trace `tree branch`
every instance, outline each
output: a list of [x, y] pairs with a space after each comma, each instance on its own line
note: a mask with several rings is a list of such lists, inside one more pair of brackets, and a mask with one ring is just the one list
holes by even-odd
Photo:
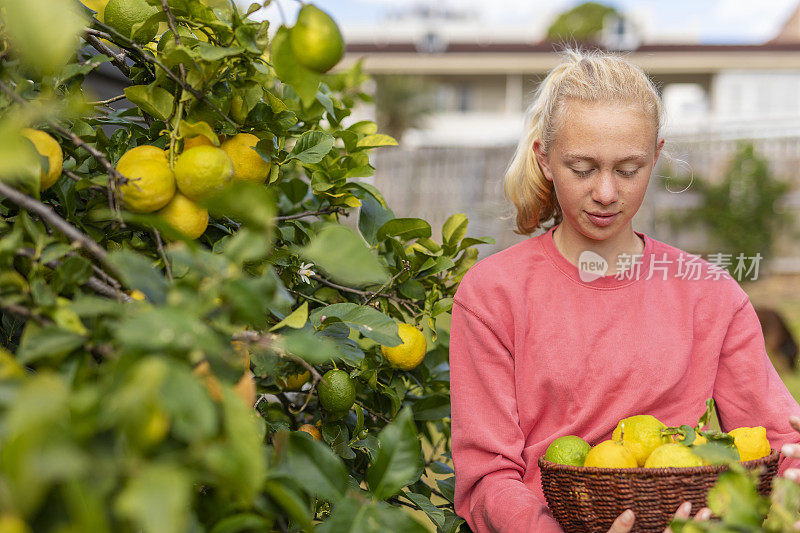
[[21, 207], [40, 216], [44, 220], [96, 258], [100, 263], [112, 272], [116, 273], [116, 269], [110, 261], [107, 252], [99, 246], [96, 242], [63, 219], [50, 207], [1, 182], [0, 183], [0, 195], [4, 196]]
[[279, 216], [275, 217], [275, 221], [283, 221], [296, 219], [324, 214], [337, 213], [344, 212], [344, 208], [337, 206], [332, 206], [316, 211], [306, 211], [301, 213], [290, 215], [283, 216]]
[[[61, 133], [70, 138], [75, 145], [83, 148], [89, 152], [107, 171], [110, 177], [108, 191], [109, 189], [109, 207], [115, 214], [121, 226], [126, 227], [119, 214], [119, 196], [117, 193], [117, 187], [127, 182], [127, 179], [123, 176], [112, 166], [103, 153], [82, 140], [79, 136], [70, 131], [54, 120], [48, 120], [48, 124]], [[21, 105], [27, 105], [26, 101], [18, 95], [7, 85], [0, 80], [0, 89], [16, 102]]]
[[86, 34], [85, 39], [98, 51], [110, 57], [113, 64], [128, 78], [130, 78], [130, 67], [125, 62], [126, 55], [123, 53], [116, 53], [109, 47], [103, 43], [95, 35]]
[[159, 231], [153, 228], [153, 232], [156, 242], [158, 251], [164, 263], [165, 267], [165, 271], [169, 280], [169, 281], [173, 281], [173, 277], [170, 264], [164, 249], [162, 240]]
[[138, 52], [142, 59], [155, 65], [163, 70], [166, 75], [199, 100], [204, 102], [222, 118], [234, 127], [238, 129], [239, 125], [219, 109], [217, 106], [207, 99], [203, 93], [197, 90], [184, 81], [156, 57], [148, 53], [140, 46], [108, 26], [94, 19], [92, 23], [110, 33], [105, 33], [91, 28], [86, 28], [86, 33], [100, 38], [113, 39], [110, 34], [112, 33], [120, 39], [124, 40], [126, 46]]

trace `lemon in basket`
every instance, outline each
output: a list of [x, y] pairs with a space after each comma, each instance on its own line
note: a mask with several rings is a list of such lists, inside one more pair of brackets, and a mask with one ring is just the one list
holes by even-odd
[[614, 440], [608, 440], [600, 443], [593, 447], [588, 453], [583, 466], [589, 467], [610, 468], [634, 468], [638, 466], [635, 456], [629, 449], [618, 441]]
[[547, 449], [545, 455], [545, 459], [552, 462], [560, 464], [578, 466], [583, 466], [586, 457], [591, 447], [586, 441], [576, 436], [570, 435], [560, 437], [554, 440]]
[[646, 468], [687, 467], [702, 466], [703, 462], [702, 458], [693, 453], [690, 447], [684, 445], [679, 443], [667, 443], [659, 446], [648, 456], [644, 466]]
[[755, 427], [742, 427], [731, 430], [728, 434], [734, 437], [735, 445], [738, 450], [741, 461], [747, 461], [761, 458], [770, 454], [771, 446], [766, 436], [766, 432], [765, 428], [761, 426]]
[[661, 445], [670, 442], [669, 436], [662, 435], [662, 431], [668, 427], [652, 415], [636, 415], [620, 420], [613, 432], [612, 439], [616, 441], [620, 440], [635, 456], [638, 466], [643, 466], [651, 452]]

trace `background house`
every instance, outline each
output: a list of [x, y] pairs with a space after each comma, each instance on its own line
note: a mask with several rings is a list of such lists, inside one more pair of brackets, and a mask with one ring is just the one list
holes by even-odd
[[[513, 233], [509, 210], [502, 194], [502, 177], [522, 129], [525, 109], [544, 74], [558, 62], [557, 45], [543, 40], [545, 25], [521, 31], [519, 26], [500, 27], [487, 25], [468, 10], [413, 8], [392, 13], [384, 23], [367, 27], [345, 27], [347, 51], [342, 68], [362, 59], [365, 71], [376, 76], [411, 76], [434, 88], [427, 97], [432, 111], [420, 126], [404, 133], [400, 148], [378, 151], [374, 181], [383, 190], [398, 214], [421, 217], [439, 224], [452, 212], [466, 212], [471, 218], [471, 235], [492, 235], [498, 240], [493, 252], [525, 238]], [[661, 90], [667, 117], [664, 135], [668, 140], [667, 153], [654, 174], [646, 202], [637, 216], [636, 224], [649, 234], [691, 250], [703, 249], [704, 233], [673, 230], [665, 213], [697, 204], [693, 192], [672, 193], [665, 172], [679, 172], [709, 181], [721, 178], [740, 140], [753, 139], [759, 153], [768, 157], [774, 173], [796, 185], [780, 207], [793, 213], [800, 209], [798, 188], [800, 161], [800, 4], [773, 39], [760, 44], [702, 44], [685, 35], [654, 42], [641, 30], [648, 22], [626, 14], [606, 22], [598, 46], [620, 51], [650, 74]], [[785, 236], [769, 266], [774, 271], [800, 271], [800, 253], [794, 236]], [[374, 108], [365, 107], [358, 112], [365, 118], [375, 118]]]

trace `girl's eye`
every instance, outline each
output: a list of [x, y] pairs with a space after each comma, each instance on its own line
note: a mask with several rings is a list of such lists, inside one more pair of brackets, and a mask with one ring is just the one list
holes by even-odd
[[638, 169], [637, 169], [630, 171], [618, 170], [619, 173], [623, 176], [630, 177], [634, 175], [638, 172]]
[[575, 169], [571, 169], [575, 174], [581, 177], [585, 177], [589, 175], [592, 171], [592, 169], [587, 170], [583, 171]]

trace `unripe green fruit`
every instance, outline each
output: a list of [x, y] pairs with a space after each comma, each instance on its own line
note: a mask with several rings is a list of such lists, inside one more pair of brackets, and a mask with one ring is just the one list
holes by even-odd
[[332, 18], [323, 11], [313, 5], [307, 4], [300, 9], [296, 24], [290, 31], [289, 39], [293, 53], [298, 61], [304, 66], [313, 71], [320, 73], [325, 73], [338, 63], [344, 54], [344, 41], [338, 27]]

